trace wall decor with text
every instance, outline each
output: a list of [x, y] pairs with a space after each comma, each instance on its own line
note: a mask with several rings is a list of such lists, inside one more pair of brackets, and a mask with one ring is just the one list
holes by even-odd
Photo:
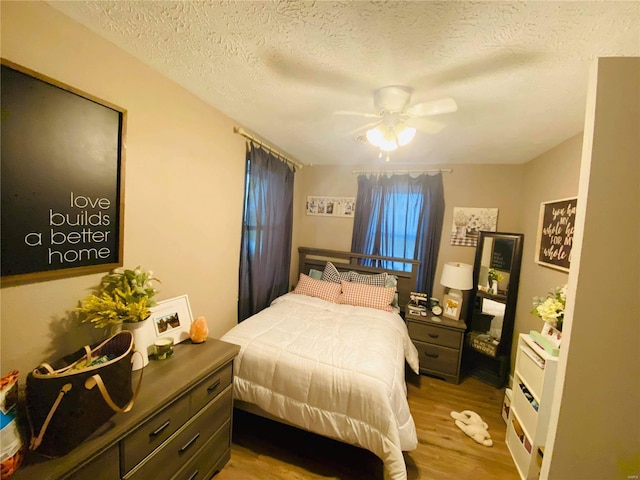
[[353, 217], [355, 210], [355, 197], [339, 197], [317, 196], [308, 196], [306, 203], [306, 214], [309, 215], [325, 216], [344, 217]]
[[3, 285], [15, 284], [105, 271], [122, 265], [124, 206], [124, 188], [123, 181], [126, 111], [84, 92], [2, 59], [0, 83], [2, 103], [1, 141], [1, 273]]
[[570, 265], [575, 221], [577, 197], [568, 198], [541, 203], [535, 253], [535, 262], [541, 265], [568, 272]]

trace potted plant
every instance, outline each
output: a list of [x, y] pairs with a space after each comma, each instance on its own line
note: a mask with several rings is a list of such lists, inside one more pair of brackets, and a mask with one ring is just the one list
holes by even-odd
[[116, 269], [102, 277], [100, 284], [95, 288], [93, 293], [83, 300], [78, 308], [83, 322], [92, 322], [96, 328], [104, 328], [108, 330], [108, 334], [112, 334], [124, 328], [132, 332], [136, 348], [142, 355], [142, 361], [134, 357], [134, 370], [144, 367], [148, 362], [147, 343], [151, 342], [145, 324], [151, 313], [150, 308], [156, 304], [154, 298], [158, 292], [154, 286], [154, 282], [159, 282], [153, 275], [152, 271], [143, 271], [139, 266], [134, 269]]
[[139, 267], [133, 270], [127, 269], [115, 269], [103, 277], [99, 286], [95, 288], [95, 292], [84, 299], [78, 309], [83, 317], [82, 321], [94, 323], [96, 328], [104, 328], [121, 325], [125, 323], [136, 323], [146, 320], [150, 315], [150, 308], [156, 304], [154, 297], [158, 292], [152, 283], [158, 279], [153, 277], [153, 271], [144, 271]]
[[548, 325], [561, 332], [563, 323], [566, 304], [567, 285], [557, 287], [550, 291], [547, 297], [534, 297], [533, 302], [533, 309], [531, 313], [542, 319]]
[[494, 269], [489, 269], [488, 274], [488, 288], [490, 292], [494, 294], [498, 294], [498, 283], [504, 279], [504, 275], [500, 273]]

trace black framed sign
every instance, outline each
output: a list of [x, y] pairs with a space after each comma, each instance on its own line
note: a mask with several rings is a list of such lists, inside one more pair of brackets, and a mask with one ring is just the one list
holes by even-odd
[[577, 197], [569, 198], [541, 203], [537, 236], [536, 254], [535, 261], [541, 265], [568, 272], [570, 267], [572, 246], [575, 223]]
[[124, 206], [124, 188], [123, 181], [126, 111], [74, 88], [2, 59], [1, 83], [1, 259], [2, 285], [65, 277], [109, 270], [122, 265]]

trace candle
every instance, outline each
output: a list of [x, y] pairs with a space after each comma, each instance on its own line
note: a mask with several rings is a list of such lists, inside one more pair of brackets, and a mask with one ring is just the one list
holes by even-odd
[[173, 346], [174, 342], [172, 338], [162, 338], [154, 341], [155, 355], [155, 359], [159, 360], [163, 360], [169, 358], [173, 353]]

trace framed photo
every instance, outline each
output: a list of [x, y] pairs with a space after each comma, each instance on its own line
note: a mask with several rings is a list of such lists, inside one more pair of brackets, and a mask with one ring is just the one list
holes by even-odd
[[459, 320], [461, 311], [462, 303], [462, 298], [449, 295], [444, 295], [443, 300], [443, 306], [442, 304], [443, 311], [442, 315], [448, 318], [455, 320]]
[[175, 344], [179, 343], [189, 338], [189, 331], [193, 319], [187, 294], [178, 297], [162, 301], [155, 306], [151, 308], [151, 318], [156, 338], [172, 338]]
[[542, 329], [541, 334], [545, 338], [550, 342], [557, 348], [559, 348], [561, 344], [562, 332], [545, 322]]
[[349, 217], [354, 217], [355, 209], [355, 197], [338, 197], [316, 196], [308, 196], [306, 203], [306, 215], [318, 216]]

